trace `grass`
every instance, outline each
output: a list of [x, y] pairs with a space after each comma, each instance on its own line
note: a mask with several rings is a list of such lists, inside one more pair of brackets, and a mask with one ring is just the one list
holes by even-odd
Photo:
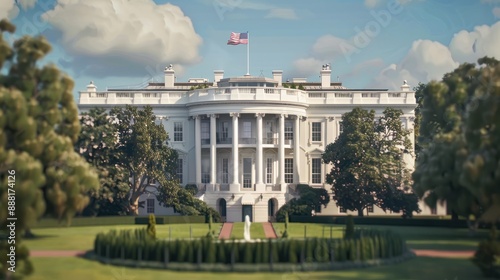
[[[475, 250], [480, 240], [487, 238], [488, 234], [488, 230], [478, 230], [474, 235], [470, 235], [468, 229], [431, 227], [418, 227], [396, 226], [386, 226], [362, 225], [355, 227], [366, 228], [376, 228], [382, 230], [390, 230], [398, 233], [406, 239], [409, 247], [416, 249], [441, 250]], [[341, 238], [343, 235], [344, 225], [317, 224], [295, 223], [289, 223], [289, 227], [288, 231], [290, 237], [300, 238], [304, 238], [304, 227], [307, 227], [307, 237], [330, 237], [330, 226], [332, 229], [333, 238]], [[272, 223], [279, 236], [284, 229], [284, 223]]]
[[[264, 239], [266, 238], [265, 233], [263, 227], [261, 223], [252, 223], [250, 229], [250, 235], [252, 239]], [[239, 222], [237, 223], [233, 223], [233, 229], [231, 234], [231, 238], [242, 239], [244, 238], [243, 234], [244, 230], [244, 222]]]
[[[46, 228], [34, 229], [35, 238], [22, 241], [32, 250], [92, 250], [94, 240], [97, 233], [109, 231], [113, 229], [119, 230], [124, 229], [133, 229], [146, 227], [146, 225], [125, 225], [123, 226], [103, 226], [81, 227]], [[174, 224], [170, 225], [156, 225], [157, 237], [161, 239], [174, 238], [190, 238], [190, 228], [191, 226], [192, 237], [195, 238], [205, 236], [208, 232], [208, 224]], [[222, 224], [214, 223], [211, 228], [218, 234]]]
[[192, 280], [229, 279], [245, 280], [254, 279], [343, 279], [347, 280], [360, 279], [374, 280], [385, 279], [396, 279], [401, 280], [405, 279], [446, 280], [461, 280], [482, 279], [480, 272], [468, 259], [454, 259], [419, 257], [403, 263], [395, 265], [366, 268], [354, 270], [317, 272], [263, 273], [237, 273], [183, 272], [147, 269], [137, 269], [105, 265], [100, 263], [79, 258], [31, 258], [35, 268], [35, 273], [26, 279], [33, 280], [60, 279], [85, 280], [89, 279], [98, 280], [128, 280], [169, 279], [188, 279]]
[[[76, 280], [91, 279], [102, 280], [106, 279], [117, 280], [162, 279], [178, 278], [191, 279], [236, 279], [240, 280], [255, 279], [333, 279], [423, 279], [427, 280], [440, 279], [445, 280], [482, 279], [479, 269], [467, 259], [438, 258], [418, 257], [400, 264], [343, 271], [279, 273], [219, 273], [183, 272], [148, 269], [139, 269], [120, 267], [107, 265], [81, 258], [32, 258], [31, 259], [35, 267], [35, 273], [26, 279], [32, 280], [51, 279], [69, 279]], [[487, 231], [479, 230], [476, 236], [469, 236], [467, 229], [434, 228], [422, 227], [367, 226], [361, 226], [368, 228], [389, 229], [399, 233], [407, 239], [410, 247], [418, 249], [463, 250], [475, 250], [479, 240], [487, 236]], [[25, 242], [31, 250], [92, 250], [95, 234], [113, 229], [131, 229], [143, 227], [145, 225], [125, 225], [118, 226], [70, 227], [35, 229], [34, 233], [39, 237]], [[188, 238], [191, 225], [193, 238], [204, 236], [208, 230], [208, 224], [176, 224], [178, 225], [157, 225], [157, 234], [159, 238], [168, 238], [170, 226], [172, 238]], [[300, 238], [304, 237], [304, 227], [307, 226], [307, 236], [323, 236], [323, 227], [325, 238], [330, 236], [330, 225], [289, 223], [289, 233], [291, 237]], [[251, 227], [251, 238], [264, 238], [264, 233], [262, 225], [254, 223]], [[243, 238], [244, 223], [234, 223], [233, 238]], [[332, 230], [332, 236], [339, 239], [343, 233], [343, 225], [333, 225]], [[285, 224], [279, 223], [273, 223], [278, 234], [283, 230]], [[213, 228], [218, 234], [221, 224], [214, 224]]]

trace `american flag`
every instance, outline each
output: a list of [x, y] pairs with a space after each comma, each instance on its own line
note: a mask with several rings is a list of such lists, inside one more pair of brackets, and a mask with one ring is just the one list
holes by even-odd
[[229, 45], [235, 45], [244, 44], [248, 44], [248, 32], [246, 33], [239, 33], [231, 32], [230, 38], [227, 43]]

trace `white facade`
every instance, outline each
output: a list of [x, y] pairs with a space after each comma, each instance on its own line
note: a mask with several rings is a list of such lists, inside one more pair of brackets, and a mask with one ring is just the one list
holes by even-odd
[[[323, 182], [331, 167], [321, 162], [321, 156], [327, 145], [335, 140], [341, 131], [341, 116], [356, 107], [374, 110], [379, 116], [387, 106], [401, 109], [404, 114], [402, 121], [406, 128], [413, 129], [414, 111], [416, 105], [415, 94], [406, 83], [396, 92], [374, 89], [347, 89], [340, 84], [330, 82], [331, 70], [326, 64], [320, 72], [321, 82], [311, 83], [301, 79], [294, 79], [296, 89], [289, 88], [291, 83], [282, 82], [282, 71], [274, 70], [272, 79], [261, 77], [247, 76], [223, 79], [223, 70], [214, 70], [214, 80], [210, 82], [206, 79], [191, 79], [185, 83], [176, 83], [172, 66], [165, 68], [165, 83], [150, 83], [145, 89], [111, 89], [100, 93], [92, 83], [79, 95], [79, 107], [82, 112], [95, 107], [109, 108], [126, 104], [141, 106], [150, 105], [169, 134], [171, 146], [179, 152], [179, 165], [178, 174], [182, 185], [197, 184], [199, 191], [197, 196], [219, 211], [227, 221], [244, 221], [244, 215], [250, 215], [253, 221], [260, 222], [271, 220], [278, 209], [295, 195], [294, 190], [297, 184], [307, 184], [313, 187], [325, 188], [330, 192], [331, 187]], [[139, 199], [146, 202], [145, 207], [140, 209], [140, 214], [153, 213], [163, 215], [174, 214], [172, 209], [161, 208], [152, 196]], [[346, 214], [332, 201], [316, 215]], [[442, 206], [433, 211], [421, 203], [422, 214], [446, 214]], [[408, 154], [405, 159], [409, 169], [414, 167], [414, 159]], [[375, 207], [370, 214], [388, 214]], [[410, 137], [413, 142], [413, 132]]]

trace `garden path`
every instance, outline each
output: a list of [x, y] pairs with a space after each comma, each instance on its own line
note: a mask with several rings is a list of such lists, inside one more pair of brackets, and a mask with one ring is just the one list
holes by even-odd
[[232, 230], [233, 228], [233, 223], [227, 222], [225, 223], [224, 223], [221, 230], [219, 235], [219, 239], [230, 239]]

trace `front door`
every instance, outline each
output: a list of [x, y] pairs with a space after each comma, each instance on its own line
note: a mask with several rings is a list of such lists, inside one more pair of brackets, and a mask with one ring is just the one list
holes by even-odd
[[253, 214], [252, 216], [253, 210], [253, 206], [251, 205], [243, 205], [242, 208], [242, 219], [243, 223], [245, 220], [245, 216], [249, 216], [251, 222], [253, 222]]

